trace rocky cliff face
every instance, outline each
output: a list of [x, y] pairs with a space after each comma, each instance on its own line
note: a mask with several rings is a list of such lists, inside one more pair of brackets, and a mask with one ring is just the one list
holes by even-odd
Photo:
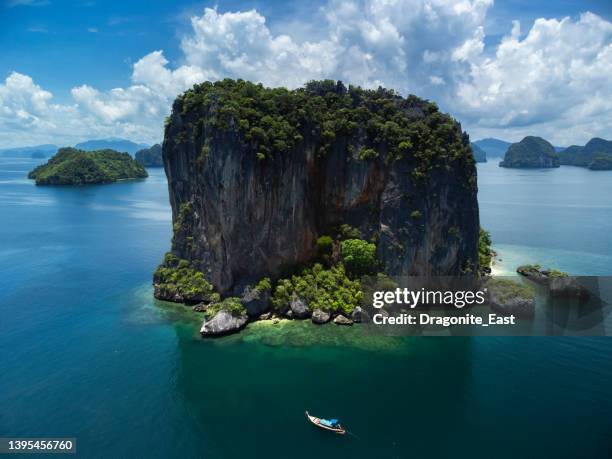
[[[296, 266], [308, 262], [315, 255], [317, 238], [346, 223], [359, 230], [363, 238], [377, 242], [377, 255], [388, 275], [458, 275], [476, 269], [479, 225], [475, 163], [465, 134], [454, 120], [438, 112], [435, 106], [412, 96], [405, 100], [388, 91], [366, 91], [332, 82], [314, 83], [298, 91], [270, 90], [242, 82], [226, 81], [198, 86], [176, 100], [166, 126], [163, 152], [174, 222], [173, 254], [197, 267], [221, 294], [228, 294], [245, 284], [269, 275], [273, 280]], [[270, 122], [266, 116], [275, 122], [264, 138], [256, 127]], [[321, 121], [321, 112], [337, 109], [339, 100], [342, 108]], [[338, 128], [339, 115], [346, 117], [345, 128]], [[290, 133], [278, 144], [279, 129]], [[381, 125], [372, 127], [374, 117]], [[236, 105], [236, 92], [242, 97]], [[312, 103], [318, 111], [309, 112]]]

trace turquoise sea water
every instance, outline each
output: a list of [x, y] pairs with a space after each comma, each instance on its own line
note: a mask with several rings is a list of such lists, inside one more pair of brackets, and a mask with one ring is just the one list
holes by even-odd
[[[198, 318], [180, 306], [155, 302], [151, 296], [150, 275], [169, 245], [171, 224], [164, 171], [154, 169], [147, 180], [78, 188], [37, 188], [24, 177], [35, 161], [0, 158], [0, 436], [76, 436], [79, 457], [195, 457], [218, 458], [253, 457], [279, 458], [530, 457], [608, 457], [612, 431], [612, 340], [608, 338], [363, 338], [358, 328], [314, 327], [306, 323], [249, 326], [242, 334], [216, 340], [201, 340], [197, 334]], [[539, 261], [578, 274], [612, 274], [612, 174], [565, 167], [551, 171], [521, 171], [501, 169], [491, 163], [478, 166], [482, 225], [490, 230], [501, 259], [498, 270], [510, 271], [514, 264]], [[336, 437], [305, 423], [304, 409], [321, 416], [338, 417], [356, 436]]]
[[497, 267], [500, 273], [513, 273], [517, 265], [527, 262], [538, 262], [545, 266], [551, 266], [578, 275], [597, 275], [608, 276], [612, 274], [612, 171], [590, 171], [584, 168], [565, 166], [557, 169], [523, 170], [500, 168], [495, 161], [478, 165], [479, 177], [479, 203], [481, 214], [481, 225], [491, 231], [495, 248], [503, 262]]

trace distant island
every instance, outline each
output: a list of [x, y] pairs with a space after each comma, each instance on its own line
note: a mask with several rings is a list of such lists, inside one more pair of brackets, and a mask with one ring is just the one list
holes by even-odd
[[111, 150], [104, 150], [88, 152], [73, 148], [62, 148], [46, 163], [35, 168], [28, 174], [28, 178], [35, 180], [37, 185], [79, 185], [109, 183], [125, 179], [147, 178], [148, 174], [143, 166], [138, 163], [127, 153], [121, 153]]
[[472, 150], [475, 161], [479, 163], [483, 163], [487, 162], [487, 156], [485, 151], [477, 145], [475, 143], [471, 143]]
[[592, 170], [612, 170], [612, 141], [607, 140], [600, 138], [593, 138], [584, 146], [578, 146], [574, 145], [569, 147], [559, 154], [560, 165], [569, 165], [588, 168]]
[[479, 148], [485, 152], [488, 158], [497, 157], [503, 157], [511, 144], [512, 143], [506, 141], [494, 138], [486, 138], [472, 142], [472, 145], [475, 145]]
[[151, 147], [146, 149], [142, 149], [136, 152], [135, 159], [142, 165], [148, 167], [163, 167], [162, 152], [162, 148], [160, 144], [156, 144]]
[[559, 157], [553, 145], [540, 137], [528, 136], [519, 142], [511, 145], [508, 149], [503, 160], [499, 165], [500, 167], [513, 168], [554, 168], [559, 167]]
[[[488, 159], [495, 157], [503, 158], [508, 149], [513, 143], [495, 138], [484, 138], [486, 139], [477, 140], [471, 143], [477, 147], [484, 151]], [[555, 151], [558, 152], [563, 151], [565, 147], [554, 146]]]
[[134, 155], [139, 150], [150, 147], [148, 144], [136, 143], [129, 140], [118, 138], [109, 138], [107, 139], [97, 139], [89, 140], [76, 144], [74, 148], [86, 151], [95, 151], [109, 149], [121, 152], [126, 152]]
[[31, 154], [31, 158], [34, 159], [40, 159], [45, 158], [47, 157], [45, 153], [42, 151], [33, 151]]

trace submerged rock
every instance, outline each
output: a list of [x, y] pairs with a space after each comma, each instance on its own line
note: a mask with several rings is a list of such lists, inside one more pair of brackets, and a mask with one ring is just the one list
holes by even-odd
[[312, 316], [311, 319], [313, 323], [318, 324], [323, 324], [329, 321], [331, 317], [330, 313], [326, 311], [324, 311], [320, 309], [316, 309], [312, 312]]
[[342, 315], [337, 315], [334, 319], [334, 323], [338, 325], [352, 325], [354, 321]]
[[209, 320], [204, 321], [200, 331], [203, 336], [216, 336], [228, 334], [238, 331], [244, 327], [248, 321], [248, 317], [246, 314], [238, 315], [233, 315], [228, 311], [222, 310]]

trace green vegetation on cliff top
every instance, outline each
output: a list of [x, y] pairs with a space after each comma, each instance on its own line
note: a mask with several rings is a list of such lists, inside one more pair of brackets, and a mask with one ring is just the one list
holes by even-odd
[[28, 174], [28, 178], [35, 179], [37, 185], [78, 185], [102, 183], [109, 183], [124, 179], [144, 178], [149, 176], [143, 166], [139, 164], [127, 153], [121, 153], [111, 150], [104, 150], [87, 152], [73, 148], [62, 148], [45, 164], [39, 165]]
[[412, 157], [416, 164], [415, 175], [424, 174], [433, 167], [436, 159], [457, 159], [472, 156], [468, 136], [462, 133], [460, 124], [448, 115], [439, 112], [436, 105], [412, 95], [405, 98], [388, 89], [367, 90], [352, 86], [346, 87], [340, 82], [329, 80], [308, 82], [302, 89], [290, 90], [283, 88], [268, 88], [247, 81], [226, 79], [212, 83], [206, 82], [195, 86], [177, 99], [174, 108], [174, 115], [196, 114], [197, 119], [186, 123], [187, 129], [175, 135], [177, 144], [190, 139], [200, 145], [203, 151], [209, 151], [202, 134], [208, 126], [223, 131], [238, 128], [245, 143], [249, 144], [259, 159], [290, 152], [306, 138], [317, 140], [317, 153], [323, 157], [337, 144], [363, 161], [378, 157], [379, 153], [386, 153], [388, 158]]

